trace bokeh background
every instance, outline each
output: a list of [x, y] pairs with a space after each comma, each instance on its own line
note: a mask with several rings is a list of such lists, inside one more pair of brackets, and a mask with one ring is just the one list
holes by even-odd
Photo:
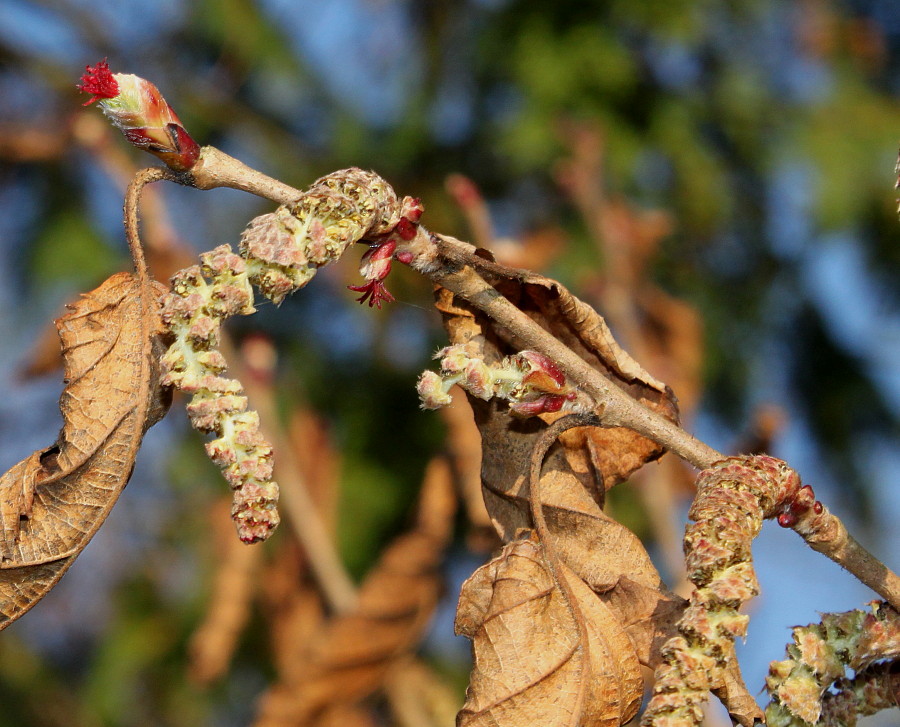
[[[898, 569], [900, 501], [900, 231], [893, 188], [900, 124], [900, 6], [893, 0], [604, 0], [328, 0], [0, 1], [0, 465], [5, 469], [56, 437], [61, 373], [40, 350], [63, 304], [129, 264], [121, 223], [121, 199], [130, 171], [154, 161], [127, 146], [74, 88], [84, 66], [107, 56], [112, 70], [142, 75], [158, 85], [193, 135], [300, 189], [326, 172], [352, 165], [377, 170], [400, 192], [424, 199], [427, 227], [468, 239], [487, 238], [599, 305], [619, 283], [610, 229], [592, 217], [593, 204], [646, 223], [616, 239], [651, 245], [638, 276], [702, 323], [688, 343], [686, 385], [690, 427], [714, 447], [731, 452], [760, 437], [772, 453], [788, 460], [876, 554]], [[53, 594], [0, 636], [0, 725], [246, 725], [272, 673], [263, 617], [253, 612], [226, 674], [208, 686], [187, 677], [188, 643], [206, 609], [215, 558], [208, 514], [225, 492], [178, 400], [166, 420], [148, 432], [134, 478], [107, 523]], [[337, 529], [341, 555], [354, 578], [362, 577], [383, 545], [408, 524], [424, 464], [444, 443], [442, 418], [418, 409], [413, 383], [443, 339], [428, 283], [403, 270], [391, 275], [397, 303], [377, 312], [353, 303], [356, 261], [350, 259], [321, 274], [302, 292], [231, 327], [235, 340], [265, 341], [277, 359], [274, 383], [283, 420], [297, 410], [316, 412], [340, 458]], [[790, 626], [818, 620], [818, 613], [860, 607], [874, 595], [789, 533], [769, 524], [754, 550], [763, 594], [753, 605], [749, 637], [739, 653], [752, 691], [761, 686], [768, 661], [782, 657]], [[201, 192], [169, 185], [145, 212], [163, 278], [167, 261], [237, 240], [245, 223], [272, 205], [232, 190]], [[462, 699], [469, 644], [452, 636], [452, 609], [459, 582], [486, 558], [461, 517], [447, 564], [448, 592], [423, 653]], [[625, 483], [614, 491], [613, 511], [638, 529], [665, 569], [667, 548], [647, 511], [650, 500]], [[479, 188], [487, 207], [477, 207], [464, 181], [461, 174]], [[675, 517], [683, 518], [687, 499], [675, 488]], [[896, 724], [897, 712], [868, 724]]]

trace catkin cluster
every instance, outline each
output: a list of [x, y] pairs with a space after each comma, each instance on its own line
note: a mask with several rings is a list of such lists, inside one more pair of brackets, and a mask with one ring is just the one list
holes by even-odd
[[266, 539], [279, 522], [277, 509], [278, 487], [273, 480], [272, 448], [259, 432], [259, 416], [250, 410], [240, 382], [222, 376], [227, 363], [218, 349], [221, 322], [233, 315], [254, 313], [253, 285], [274, 303], [307, 284], [321, 266], [337, 260], [352, 243], [386, 236], [400, 223], [405, 209], [388, 184], [376, 174], [349, 168], [321, 178], [293, 204], [253, 219], [242, 235], [239, 256], [226, 244], [201, 255], [201, 264], [181, 270], [172, 278], [172, 289], [164, 301], [162, 318], [175, 340], [162, 358], [163, 382], [193, 396], [187, 408], [192, 426], [217, 437], [206, 444], [207, 453], [220, 468], [235, 493], [232, 512], [241, 540], [250, 543]]
[[733, 655], [733, 640], [746, 634], [748, 617], [739, 613], [740, 606], [759, 592], [752, 564], [751, 543], [760, 530], [764, 518], [775, 516], [800, 488], [799, 476], [782, 461], [768, 456], [759, 455], [728, 458], [701, 472], [697, 481], [697, 494], [689, 514], [694, 523], [688, 526], [684, 539], [687, 573], [695, 589], [678, 625], [680, 635], [670, 639], [662, 648], [663, 662], [656, 670], [654, 692], [641, 722], [647, 727], [693, 727], [703, 722], [702, 706], [710, 690], [721, 685], [724, 667]]
[[[765, 684], [772, 698], [766, 710], [767, 724], [771, 727], [808, 727], [813, 724], [828, 727], [852, 727], [860, 716], [868, 715], [896, 706], [897, 675], [896, 668], [900, 652], [900, 615], [886, 603], [874, 602], [870, 612], [860, 610], [824, 615], [820, 623], [793, 628], [793, 643], [787, 646], [787, 660], [772, 662]], [[845, 667], [855, 670], [854, 677], [845, 677]]]

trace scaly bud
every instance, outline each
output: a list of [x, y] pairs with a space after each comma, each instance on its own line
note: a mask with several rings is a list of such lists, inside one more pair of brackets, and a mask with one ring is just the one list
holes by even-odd
[[173, 171], [181, 172], [190, 170], [199, 158], [200, 148], [184, 128], [175, 112], [167, 103], [155, 85], [144, 79], [130, 74], [112, 74], [105, 59], [92, 66], [87, 66], [81, 81], [76, 87], [81, 91], [93, 95], [84, 105], [88, 105], [96, 101], [107, 117], [117, 126], [132, 144], [158, 157]]

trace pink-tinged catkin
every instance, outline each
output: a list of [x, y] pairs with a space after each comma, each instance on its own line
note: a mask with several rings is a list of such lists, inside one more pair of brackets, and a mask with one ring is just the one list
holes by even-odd
[[[787, 646], [787, 660], [772, 662], [766, 681], [766, 687], [772, 699], [766, 710], [767, 724], [771, 727], [852, 727], [859, 716], [869, 715], [897, 705], [897, 695], [900, 679], [897, 670], [900, 653], [900, 615], [888, 605], [880, 602], [872, 602], [870, 611], [855, 610], [841, 613], [824, 614], [821, 623], [793, 628], [793, 643]], [[855, 671], [852, 677], [844, 676], [847, 666]]]
[[535, 351], [523, 351], [491, 364], [485, 362], [476, 348], [466, 344], [454, 344], [438, 351], [433, 358], [440, 359], [441, 373], [426, 370], [420, 377], [417, 386], [422, 408], [432, 410], [451, 403], [450, 389], [457, 384], [471, 395], [484, 400], [499, 398], [509, 400], [511, 413], [525, 417], [548, 412], [567, 411], [585, 411], [589, 409], [587, 401], [579, 397], [577, 389], [568, 383], [563, 373], [549, 358]]
[[364, 240], [377, 244], [389, 244], [394, 233], [406, 235], [410, 217], [421, 213], [420, 205], [409, 197], [399, 201], [390, 186], [376, 174], [349, 168], [321, 178], [295, 202], [252, 220], [242, 235], [239, 256], [226, 244], [201, 255], [201, 264], [181, 270], [172, 279], [172, 289], [164, 301], [162, 318], [175, 340], [162, 358], [164, 384], [176, 387], [193, 396], [187, 408], [193, 427], [216, 436], [205, 446], [210, 457], [222, 470], [234, 493], [232, 513], [241, 540], [250, 543], [266, 539], [280, 521], [277, 510], [278, 486], [272, 479], [272, 448], [259, 431], [259, 415], [249, 410], [240, 382], [222, 376], [227, 362], [217, 348], [221, 323], [232, 315], [253, 313], [253, 285], [275, 303], [307, 284], [321, 266], [337, 260], [351, 244]]
[[695, 522], [687, 527], [684, 541], [687, 573], [695, 589], [678, 625], [680, 635], [672, 638], [662, 646], [662, 662], [656, 670], [654, 692], [640, 723], [646, 727], [693, 727], [702, 723], [702, 708], [711, 689], [721, 686], [727, 659], [733, 658], [733, 640], [746, 634], [748, 617], [739, 613], [740, 606], [759, 592], [752, 565], [751, 540], [759, 533], [763, 520], [777, 515], [800, 488], [800, 477], [781, 460], [762, 455], [726, 458], [700, 473], [697, 480], [697, 494], [688, 516]]

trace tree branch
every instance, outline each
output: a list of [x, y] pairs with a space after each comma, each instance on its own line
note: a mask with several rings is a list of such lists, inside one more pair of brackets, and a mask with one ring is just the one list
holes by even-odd
[[539, 326], [502, 295], [477, 272], [476, 267], [501, 270], [508, 276], [509, 269], [476, 257], [473, 247], [447, 236], [431, 235], [440, 255], [451, 264], [440, 266], [428, 276], [483, 312], [524, 342], [526, 346], [549, 357], [601, 407], [604, 425], [610, 427], [621, 426], [629, 428], [658, 443], [698, 468], [703, 469], [724, 458], [722, 454], [697, 439], [677, 425], [645, 407], [611, 382], [551, 334]]
[[[477, 256], [473, 246], [445, 235], [430, 234], [420, 227], [410, 246], [419, 245], [421, 264], [411, 263], [414, 268], [479, 309], [531, 348], [549, 357], [563, 370], [565, 374], [596, 402], [605, 426], [629, 428], [663, 446], [676, 455], [702, 470], [723, 459], [724, 455], [657, 413], [645, 407], [607, 379], [551, 334], [539, 326], [495, 289], [478, 271], [484, 271], [509, 276], [510, 269]], [[174, 173], [162, 169], [155, 178], [131, 184], [137, 190], [147, 182], [163, 178], [203, 190], [224, 187], [239, 189], [281, 204], [291, 204], [303, 195], [301, 191], [267, 176], [213, 147], [203, 147], [197, 163], [190, 172]], [[817, 528], [812, 536], [795, 527], [811, 546], [843, 567], [895, 606], [900, 606], [900, 578], [850, 536], [837, 517], [828, 513], [830, 525]]]

